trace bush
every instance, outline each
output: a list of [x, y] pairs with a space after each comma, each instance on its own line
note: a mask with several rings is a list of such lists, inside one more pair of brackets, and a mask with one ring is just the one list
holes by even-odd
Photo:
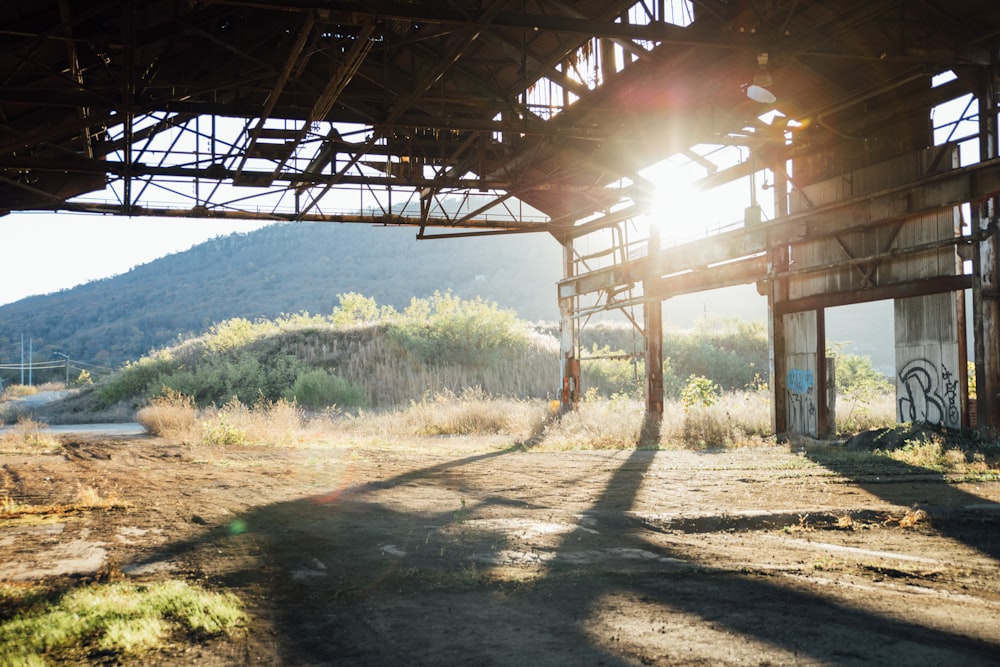
[[625, 395], [638, 398], [643, 395], [645, 380], [645, 371], [642, 358], [628, 354], [621, 350], [613, 351], [608, 345], [598, 348], [595, 344], [581, 363], [581, 384], [589, 389], [594, 389], [602, 396]]
[[367, 399], [362, 389], [356, 385], [336, 375], [324, 370], [313, 370], [304, 372], [297, 377], [291, 390], [287, 392], [286, 397], [300, 405], [312, 409], [320, 409], [332, 406], [344, 409], [350, 409], [366, 407]]
[[198, 414], [193, 399], [169, 388], [164, 387], [163, 394], [152, 399], [148, 405], [139, 410], [135, 418], [150, 435], [187, 440], [193, 437], [197, 433], [198, 421]]
[[386, 319], [396, 314], [396, 310], [391, 307], [379, 307], [373, 298], [364, 296], [358, 293], [345, 293], [337, 295], [340, 305], [333, 310], [330, 320], [334, 326], [348, 326], [375, 322], [382, 319]]
[[863, 399], [894, 392], [894, 386], [886, 376], [873, 367], [870, 357], [849, 353], [834, 353], [835, 363], [836, 386], [838, 393], [847, 394]]
[[[760, 381], [760, 377], [767, 374], [768, 364], [768, 347], [766, 329], [762, 323], [733, 320], [704, 322], [698, 331], [677, 333], [669, 332], [665, 335], [663, 351], [668, 355], [672, 373], [677, 379], [694, 375], [708, 378], [725, 391], [739, 391], [756, 386]], [[668, 395], [675, 395], [684, 387], [670, 384], [665, 372], [665, 384]]]
[[121, 401], [132, 400], [149, 395], [151, 387], [159, 388], [158, 379], [176, 370], [178, 364], [166, 352], [154, 356], [144, 357], [135, 363], [128, 363], [119, 371], [100, 383], [97, 392], [98, 408], [107, 408]]
[[687, 380], [684, 387], [681, 392], [681, 399], [686, 412], [693, 406], [710, 407], [715, 403], [718, 397], [718, 386], [708, 378], [700, 376], [690, 375]]
[[475, 368], [487, 368], [502, 361], [514, 351], [527, 349], [531, 342], [526, 325], [518, 319], [513, 310], [501, 310], [497, 305], [478, 298], [474, 300], [464, 300], [447, 292], [443, 294], [436, 292], [432, 297], [425, 299], [414, 298], [404, 312], [389, 328], [389, 336], [408, 353], [426, 364], [463, 365]]

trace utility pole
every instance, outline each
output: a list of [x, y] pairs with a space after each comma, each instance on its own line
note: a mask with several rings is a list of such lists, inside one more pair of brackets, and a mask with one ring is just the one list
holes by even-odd
[[33, 338], [29, 337], [28, 367], [28, 382], [29, 386], [33, 386]]
[[65, 387], [68, 388], [69, 386], [69, 367], [70, 357], [66, 354], [59, 352], [54, 352], [54, 354], [65, 358]]

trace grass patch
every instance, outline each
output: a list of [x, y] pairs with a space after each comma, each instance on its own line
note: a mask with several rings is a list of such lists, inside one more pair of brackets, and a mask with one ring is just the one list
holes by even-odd
[[178, 579], [148, 584], [118, 583], [99, 584], [57, 592], [35, 587], [0, 585], [0, 656], [3, 665], [42, 665], [82, 654], [88, 658], [132, 656], [161, 647], [167, 642], [185, 636], [195, 640], [224, 634], [232, 635], [242, 630], [247, 620], [235, 595], [214, 593]]
[[902, 447], [890, 449], [875, 449], [871, 454], [918, 468], [953, 474], [984, 475], [994, 476], [1000, 474], [1000, 442], [970, 442], [959, 439], [949, 440], [946, 436], [939, 434], [930, 434], [925, 437], [914, 438], [906, 441]]
[[0, 435], [0, 450], [7, 453], [40, 453], [53, 451], [59, 448], [60, 444], [58, 440], [52, 436], [44, 433], [45, 423], [36, 420], [28, 416], [21, 416], [15, 425]]

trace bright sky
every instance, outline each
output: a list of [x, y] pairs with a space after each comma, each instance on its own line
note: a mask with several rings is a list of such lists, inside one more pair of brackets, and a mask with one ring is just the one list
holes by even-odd
[[182, 251], [211, 238], [236, 232], [250, 232], [266, 224], [255, 221], [226, 221], [199, 219], [159, 218], [130, 218], [62, 213], [20, 213], [0, 217], [0, 247], [3, 251], [0, 261], [0, 306], [36, 294], [45, 294], [73, 287], [94, 280], [124, 273], [135, 266], [144, 264], [166, 255]]

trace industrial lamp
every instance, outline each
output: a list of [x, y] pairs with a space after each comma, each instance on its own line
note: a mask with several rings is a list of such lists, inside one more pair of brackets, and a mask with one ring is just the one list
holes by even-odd
[[752, 84], [747, 86], [746, 93], [748, 98], [762, 104], [772, 104], [776, 102], [778, 98], [768, 89], [773, 83], [772, 77], [767, 67], [769, 56], [767, 52], [759, 52], [757, 56], [758, 70], [754, 77]]

